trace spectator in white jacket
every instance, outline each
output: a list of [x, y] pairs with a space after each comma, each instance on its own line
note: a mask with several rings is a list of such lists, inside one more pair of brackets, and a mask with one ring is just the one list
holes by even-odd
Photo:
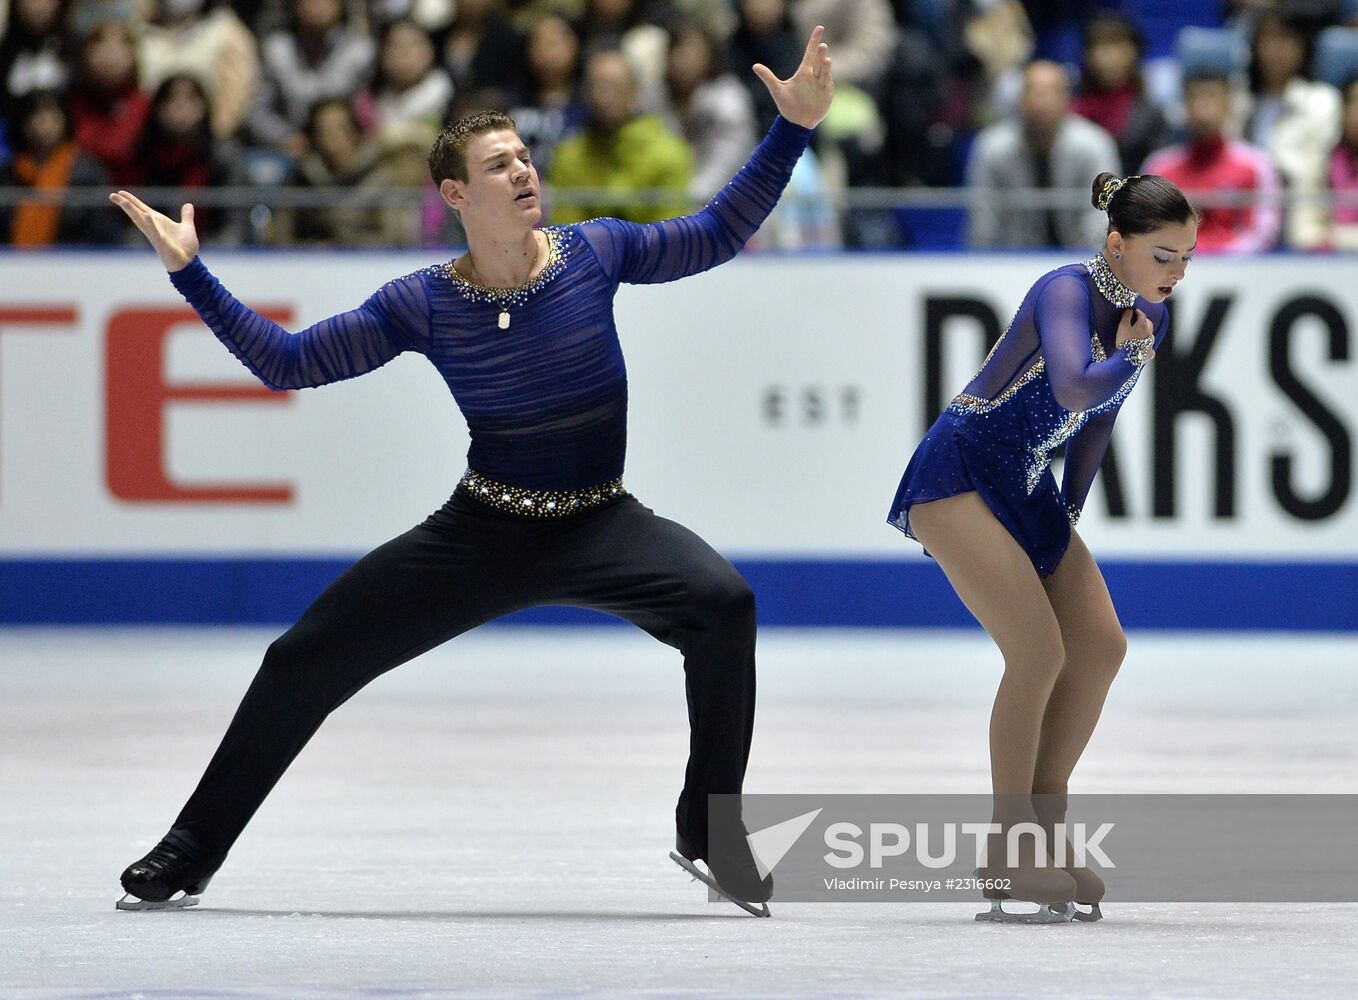
[[713, 36], [697, 24], [689, 23], [678, 27], [671, 37], [667, 63], [668, 123], [673, 130], [683, 135], [694, 149], [696, 170], [688, 192], [695, 201], [704, 202], [719, 191], [746, 162], [757, 144], [754, 107], [748, 91], [726, 67], [724, 55]]
[[261, 47], [262, 73], [249, 122], [254, 141], [279, 150], [296, 160], [310, 148], [306, 130], [313, 106], [324, 100], [349, 100], [368, 80], [374, 59], [375, 43], [367, 33], [347, 23], [342, 0], [297, 0], [292, 6], [292, 21], [289, 27], [266, 35]]
[[[1004, 121], [983, 129], [975, 141], [968, 165], [968, 184], [977, 196], [969, 218], [969, 245], [976, 248], [1055, 247], [1094, 249], [1105, 235], [1107, 216], [1092, 207], [1087, 193], [1092, 179], [1104, 170], [1118, 172], [1120, 160], [1115, 141], [1106, 130], [1070, 111], [1070, 85], [1064, 69], [1055, 63], [1038, 59], [1026, 66], [1017, 121]], [[1037, 207], [1010, 202], [1009, 192], [1035, 188], [1047, 191], [1064, 190], [1070, 194], [1070, 204], [1062, 207]]]
[[[1288, 191], [1306, 195], [1323, 191], [1329, 155], [1339, 137], [1342, 100], [1337, 90], [1328, 84], [1307, 79], [1305, 73], [1310, 61], [1311, 37], [1307, 24], [1272, 11], [1260, 17], [1254, 35], [1250, 73], [1250, 93], [1242, 103], [1245, 139], [1268, 152]], [[1321, 202], [1292, 201], [1284, 218], [1284, 243], [1295, 249], [1314, 249], [1324, 242], [1327, 235], [1327, 214]]]
[[142, 89], [151, 94], [169, 77], [188, 74], [202, 80], [207, 88], [211, 106], [211, 131], [217, 139], [227, 139], [236, 136], [249, 113], [259, 75], [258, 45], [252, 32], [228, 6], [218, 6], [207, 11], [206, 0], [161, 0], [158, 19], [143, 26], [139, 34], [139, 63]]
[[453, 84], [449, 75], [438, 63], [434, 44], [428, 32], [414, 21], [403, 19], [387, 23], [379, 33], [377, 67], [372, 86], [361, 93], [355, 103], [357, 115], [367, 132], [376, 134], [380, 141], [418, 139], [431, 146], [443, 123], [445, 114], [453, 96]]

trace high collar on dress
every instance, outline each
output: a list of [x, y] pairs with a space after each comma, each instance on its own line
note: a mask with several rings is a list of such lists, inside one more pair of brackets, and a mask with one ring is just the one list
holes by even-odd
[[1112, 304], [1121, 308], [1129, 308], [1134, 307], [1138, 294], [1118, 279], [1102, 253], [1098, 253], [1092, 258], [1084, 263], [1094, 281], [1096, 288]]

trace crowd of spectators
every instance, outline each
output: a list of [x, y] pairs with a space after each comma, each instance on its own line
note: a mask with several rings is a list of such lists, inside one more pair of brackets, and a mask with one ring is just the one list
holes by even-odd
[[[475, 110], [497, 108], [513, 115], [549, 187], [552, 223], [606, 214], [643, 221], [679, 214], [712, 196], [743, 163], [777, 112], [750, 65], [761, 61], [782, 77], [795, 69], [812, 26], [825, 24], [837, 85], [836, 102], [761, 239], [771, 245], [927, 246], [940, 216], [872, 205], [835, 213], [830, 193], [855, 188], [970, 188], [970, 210], [957, 210], [957, 243], [978, 247], [1088, 247], [1099, 241], [1105, 220], [1086, 204], [1090, 179], [1100, 171], [1164, 174], [1189, 190], [1243, 194], [1204, 211], [1201, 250], [1358, 249], [1358, 203], [1324, 198], [1326, 191], [1358, 195], [1358, 76], [1326, 81], [1313, 74], [1316, 38], [1327, 26], [1358, 25], [1358, 0], [1183, 0], [1179, 3], [1021, 0], [0, 0], [0, 186], [37, 191], [180, 188], [168, 211], [206, 187], [410, 191], [406, 204], [356, 198], [310, 203], [199, 208], [199, 230], [219, 243], [434, 246], [458, 239], [457, 220], [434, 193], [425, 168], [426, 153], [443, 123]], [[13, 196], [0, 204], [0, 240], [19, 246], [133, 241], [117, 209]], [[1246, 40], [1248, 56], [1239, 67], [1180, 67], [1174, 45], [1181, 31], [1226, 26]]]

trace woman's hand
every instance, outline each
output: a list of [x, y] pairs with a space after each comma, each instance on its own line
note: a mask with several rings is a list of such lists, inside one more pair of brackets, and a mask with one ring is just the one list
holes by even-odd
[[830, 106], [834, 89], [828, 45], [821, 42], [824, 31], [823, 26], [817, 26], [812, 33], [800, 65], [788, 80], [779, 80], [764, 64], [755, 64], [752, 69], [768, 89], [783, 117], [789, 121], [807, 128], [814, 128], [825, 116]]
[[[1153, 344], [1154, 330], [1151, 320], [1139, 309], [1126, 309], [1123, 314], [1116, 334], [1115, 347], [1120, 348], [1131, 341], [1150, 340]], [[1147, 348], [1145, 355], [1147, 361], [1153, 358], [1155, 353], [1153, 348]]]
[[150, 208], [129, 192], [120, 190], [109, 195], [110, 199], [123, 210], [154, 247], [168, 271], [177, 271], [186, 266], [199, 251], [199, 242], [194, 224], [194, 212], [192, 204], [186, 203], [181, 208], [181, 222], [176, 222], [165, 215]]

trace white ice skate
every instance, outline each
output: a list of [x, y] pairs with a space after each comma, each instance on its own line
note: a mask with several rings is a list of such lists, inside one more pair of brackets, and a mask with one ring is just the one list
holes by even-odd
[[736, 898], [723, 889], [709, 873], [697, 867], [695, 863], [690, 861], [675, 851], [671, 851], [669, 855], [673, 861], [692, 876], [694, 880], [701, 881], [723, 898], [733, 903], [756, 917], [770, 917], [771, 913], [766, 903], [754, 904]]
[[167, 900], [161, 901], [149, 901], [140, 899], [128, 893], [116, 903], [116, 909], [128, 911], [144, 911], [182, 909], [194, 906], [199, 903], [200, 897], [196, 895], [191, 895], [185, 892], [181, 892]]

